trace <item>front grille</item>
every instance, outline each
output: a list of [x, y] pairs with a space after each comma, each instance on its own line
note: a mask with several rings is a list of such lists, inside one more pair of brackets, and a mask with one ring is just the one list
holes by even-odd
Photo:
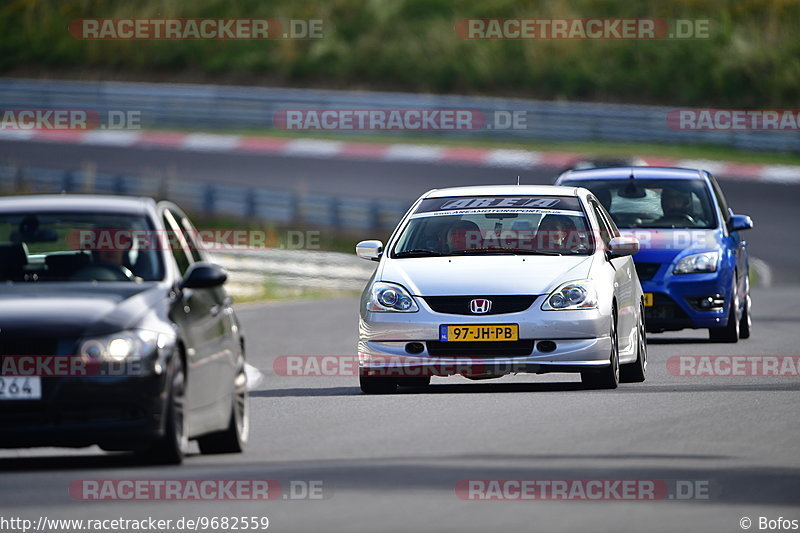
[[661, 265], [660, 263], [650, 263], [634, 262], [636, 271], [640, 281], [647, 281], [652, 279], [655, 275], [659, 269]]
[[475, 315], [470, 310], [470, 302], [474, 299], [487, 299], [492, 302], [490, 311], [480, 315], [492, 315], [519, 312], [526, 310], [534, 303], [538, 296], [536, 295], [504, 295], [500, 296], [429, 296], [423, 297], [425, 301], [431, 308], [435, 312], [447, 314], [470, 315]]
[[654, 305], [650, 307], [645, 307], [645, 314], [646, 322], [653, 321], [665, 321], [690, 320], [685, 311], [673, 300], [667, 295], [660, 293], [654, 293]]
[[60, 339], [49, 337], [12, 337], [6, 338], [0, 334], [0, 355], [58, 355], [60, 346]]
[[532, 353], [534, 346], [534, 340], [520, 340], [518, 341], [474, 342], [454, 342], [432, 341], [426, 342], [429, 354], [433, 356], [449, 356], [456, 357], [460, 356], [473, 357], [527, 356]]

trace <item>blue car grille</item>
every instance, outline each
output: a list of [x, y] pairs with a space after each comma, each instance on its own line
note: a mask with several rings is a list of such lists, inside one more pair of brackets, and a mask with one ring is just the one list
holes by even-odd
[[635, 265], [636, 271], [640, 281], [648, 281], [652, 279], [655, 275], [659, 269], [661, 265], [660, 263], [652, 263], [636, 262], [635, 260]]

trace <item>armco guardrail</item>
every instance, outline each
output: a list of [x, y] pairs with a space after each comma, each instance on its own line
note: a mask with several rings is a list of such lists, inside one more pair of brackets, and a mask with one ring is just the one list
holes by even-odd
[[185, 181], [93, 172], [86, 170], [68, 171], [46, 168], [17, 167], [0, 165], [0, 194], [24, 192], [41, 193], [87, 193], [147, 196], [172, 200], [187, 210], [206, 215], [227, 215], [286, 224], [293, 223], [343, 229], [370, 229], [391, 231], [410, 205], [403, 201], [332, 196], [315, 194], [302, 194], [286, 191], [214, 184], [199, 184]]
[[264, 289], [267, 284], [300, 289], [323, 289], [335, 291], [357, 291], [362, 290], [378, 263], [365, 261], [352, 254], [315, 251], [266, 249], [264, 250], [234, 250], [222, 252], [214, 252], [210, 254], [212, 260], [226, 268], [230, 274], [228, 289], [234, 296], [258, 296]]
[[[675, 130], [668, 127], [666, 117], [671, 108], [666, 107], [543, 101], [536, 100], [374, 92], [357, 92], [206, 85], [67, 81], [0, 78], [0, 109], [91, 109], [100, 113], [112, 110], [139, 111], [143, 128], [251, 129], [271, 129], [276, 112], [288, 109], [468, 109], [481, 111], [492, 118], [499, 112], [523, 112], [528, 126], [523, 129], [497, 128], [480, 130], [480, 136], [513, 137], [548, 140], [635, 142], [663, 142], [677, 144], [708, 144], [760, 150], [800, 152], [800, 138], [795, 131], [734, 131], [718, 132]], [[426, 135], [466, 137], [477, 133], [449, 131], [426, 131]]]

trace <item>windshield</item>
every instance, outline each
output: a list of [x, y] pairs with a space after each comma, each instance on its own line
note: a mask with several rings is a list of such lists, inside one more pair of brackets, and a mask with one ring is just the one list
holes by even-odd
[[569, 254], [588, 255], [594, 250], [588, 225], [579, 200], [575, 197], [553, 197], [537, 196], [505, 197], [455, 197], [427, 199], [420, 204], [398, 239], [392, 254], [393, 258], [469, 255], [560, 255]]
[[158, 247], [143, 245], [144, 240], [135, 238], [137, 234], [151, 235], [153, 229], [146, 217], [132, 215], [69, 213], [19, 213], [15, 214], [0, 214], [0, 281], [24, 282], [147, 281], [163, 279], [163, 267]]
[[655, 228], [710, 229], [716, 227], [716, 218], [711, 199], [705, 181], [699, 180], [618, 179], [620, 180], [569, 180], [568, 185], [588, 188], [607, 209], [619, 228]]

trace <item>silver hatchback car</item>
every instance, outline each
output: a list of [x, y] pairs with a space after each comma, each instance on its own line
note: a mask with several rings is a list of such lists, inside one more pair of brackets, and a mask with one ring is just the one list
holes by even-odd
[[400, 386], [427, 386], [432, 376], [462, 375], [472, 379], [494, 378], [514, 373], [580, 372], [582, 382], [590, 388], [616, 388], [619, 382], [640, 382], [645, 379], [647, 359], [642, 290], [631, 257], [640, 248], [636, 239], [622, 237], [610, 216], [593, 194], [584, 188], [545, 186], [482, 186], [431, 190], [418, 199], [399, 224], [385, 247], [380, 241], [362, 241], [355, 251], [362, 258], [380, 262], [361, 297], [358, 351], [361, 390], [366, 393], [392, 393]]

